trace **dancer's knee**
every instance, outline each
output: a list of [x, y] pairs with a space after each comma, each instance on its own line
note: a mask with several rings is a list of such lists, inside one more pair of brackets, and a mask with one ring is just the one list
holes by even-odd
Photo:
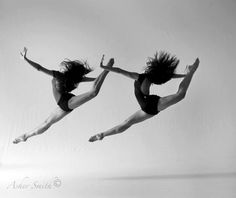
[[96, 97], [98, 95], [99, 91], [96, 87], [92, 87], [94, 88], [91, 90], [91, 97]]
[[186, 95], [186, 91], [182, 89], [179, 89], [177, 93], [177, 97], [179, 101], [184, 99]]

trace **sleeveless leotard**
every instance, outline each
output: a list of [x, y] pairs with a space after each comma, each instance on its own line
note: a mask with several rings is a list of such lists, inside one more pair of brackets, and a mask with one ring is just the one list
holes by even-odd
[[155, 115], [159, 113], [158, 108], [158, 102], [160, 98], [160, 96], [154, 95], [146, 95], [141, 91], [141, 87], [142, 83], [146, 77], [146, 75], [144, 74], [139, 74], [138, 80], [135, 81], [134, 86], [134, 90], [136, 98], [142, 110], [146, 113], [151, 115]]
[[[60, 91], [61, 96], [60, 97], [57, 103], [59, 107], [63, 110], [67, 112], [70, 112], [74, 109], [70, 109], [68, 105], [68, 101], [74, 96], [75, 96], [75, 95], [69, 92], [64, 91]], [[59, 80], [59, 81], [62, 80], [63, 80], [64, 76], [63, 78], [63, 74], [58, 71], [53, 71], [53, 77]]]

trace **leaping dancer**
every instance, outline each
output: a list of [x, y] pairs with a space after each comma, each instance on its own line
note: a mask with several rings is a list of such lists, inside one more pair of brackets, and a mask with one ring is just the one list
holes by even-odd
[[[104, 70], [113, 72], [118, 73], [135, 80], [134, 85], [134, 90], [136, 98], [141, 108], [122, 123], [104, 132], [96, 134], [89, 139], [90, 142], [101, 140], [105, 137], [121, 133], [125, 131], [133, 125], [148, 119], [156, 115], [160, 112], [184, 99], [185, 96], [193, 76], [198, 67], [200, 62], [198, 57], [192, 65], [186, 67], [186, 74], [176, 74], [175, 71], [180, 61], [174, 56], [172, 56], [168, 53], [164, 52], [160, 52], [155, 54], [154, 58], [149, 58], [146, 68], [144, 73], [140, 74], [134, 72], [130, 72], [117, 67], [113, 67], [101, 66]], [[165, 83], [173, 78], [183, 78], [179, 86], [178, 90], [175, 94], [162, 97], [155, 95], [149, 95], [150, 86], [153, 84], [157, 84], [157, 85]]]
[[[53, 77], [52, 82], [52, 86], [53, 94], [58, 106], [50, 115], [45, 121], [36, 128], [30, 132], [22, 135], [14, 140], [13, 143], [25, 142], [29, 138], [44, 133], [47, 129], [70, 113], [73, 110], [92, 99], [97, 96], [104, 81], [109, 71], [105, 70], [96, 78], [85, 77], [87, 76], [85, 75], [92, 71], [92, 70], [86, 62], [75, 60], [74, 61], [68, 60], [62, 62], [61, 65], [64, 69], [62, 72], [53, 70], [49, 70], [27, 58], [27, 48], [23, 48], [25, 49], [20, 53], [23, 59], [36, 69], [48, 75]], [[76, 88], [80, 82], [90, 82], [95, 81], [91, 90], [85, 93], [76, 96], [70, 92]], [[107, 68], [112, 67], [114, 63], [114, 59], [110, 59], [106, 67]], [[104, 55], [99, 66], [103, 67]]]

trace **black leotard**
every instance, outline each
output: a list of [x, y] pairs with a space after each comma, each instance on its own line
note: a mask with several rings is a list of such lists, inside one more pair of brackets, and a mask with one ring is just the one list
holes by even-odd
[[151, 115], [155, 115], [159, 113], [158, 108], [157, 110], [158, 104], [158, 100], [159, 102], [160, 97], [156, 95], [146, 95], [141, 91], [141, 87], [142, 83], [146, 77], [146, 75], [144, 74], [139, 74], [138, 80], [135, 81], [134, 86], [135, 95], [138, 102], [142, 110], [146, 113]]
[[[74, 109], [70, 109], [68, 105], [68, 101], [74, 96], [75, 96], [75, 95], [69, 92], [64, 91], [60, 90], [59, 91], [61, 95], [57, 103], [59, 107], [63, 110], [67, 112], [70, 112]], [[59, 80], [59, 81], [63, 81], [64, 79], [64, 77], [62, 73], [58, 71], [53, 71], [53, 77]]]

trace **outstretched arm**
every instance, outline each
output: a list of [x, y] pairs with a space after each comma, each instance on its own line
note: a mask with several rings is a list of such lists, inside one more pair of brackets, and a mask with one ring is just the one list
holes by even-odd
[[104, 54], [100, 64], [100, 67], [104, 69], [105, 70], [110, 71], [112, 72], [121, 74], [132, 79], [137, 80], [139, 75], [138, 73], [134, 72], [127, 71], [117, 67], [108, 67], [103, 65]]
[[174, 74], [172, 78], [184, 78], [186, 75], [187, 74]]
[[53, 76], [53, 72], [52, 71], [45, 68], [39, 64], [35, 62], [34, 62], [26, 57], [27, 53], [27, 48], [24, 47], [24, 48], [23, 52], [20, 52], [21, 55], [25, 61], [26, 61], [32, 66], [39, 71], [41, 71], [46, 74]]
[[96, 80], [96, 78], [88, 77], [84, 77], [81, 82], [91, 82], [95, 80]]
[[115, 67], [109, 68], [105, 66], [101, 67], [104, 69], [112, 72], [121, 74], [132, 79], [137, 80], [138, 78], [138, 76], [139, 74], [135, 72], [130, 72], [117, 67]]

